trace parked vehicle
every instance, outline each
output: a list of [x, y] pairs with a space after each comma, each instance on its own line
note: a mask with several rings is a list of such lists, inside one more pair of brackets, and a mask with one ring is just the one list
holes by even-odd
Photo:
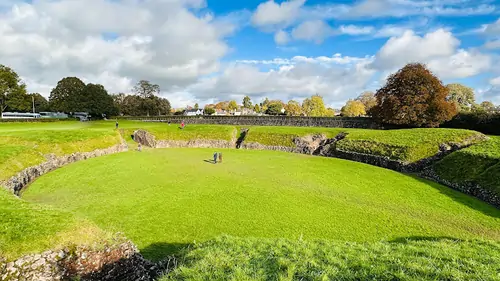
[[74, 112], [71, 116], [83, 122], [86, 121], [90, 121], [91, 115], [89, 113], [85, 112]]
[[68, 118], [68, 115], [64, 113], [56, 112], [40, 112], [41, 118], [51, 118], [64, 119]]
[[30, 119], [41, 118], [41, 115], [37, 113], [27, 113], [9, 112], [3, 112], [1, 117], [3, 118], [1, 119]]

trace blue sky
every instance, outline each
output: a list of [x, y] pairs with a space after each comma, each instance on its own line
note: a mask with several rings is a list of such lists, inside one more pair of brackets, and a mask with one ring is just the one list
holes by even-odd
[[333, 1], [311, 0], [266, 1], [258, 0], [233, 1], [223, 0], [38, 0], [29, 1], [5, 0], [0, 2], [0, 39], [6, 47], [0, 50], [0, 62], [16, 69], [27, 83], [29, 89], [48, 96], [57, 81], [66, 76], [77, 76], [88, 82], [101, 83], [111, 92], [129, 92], [135, 82], [143, 78], [161, 85], [163, 96], [168, 97], [175, 106], [182, 107], [197, 102], [202, 104], [231, 99], [241, 100], [244, 95], [249, 95], [256, 102], [266, 97], [286, 100], [293, 99], [300, 100], [315, 93], [321, 94], [329, 106], [338, 107], [366, 90], [375, 90], [385, 82], [384, 78], [409, 62], [418, 61], [426, 64], [445, 83], [459, 82], [475, 89], [477, 101], [491, 100], [500, 105], [500, 73], [496, 68], [500, 46], [500, 2], [488, 0], [380, 0]]

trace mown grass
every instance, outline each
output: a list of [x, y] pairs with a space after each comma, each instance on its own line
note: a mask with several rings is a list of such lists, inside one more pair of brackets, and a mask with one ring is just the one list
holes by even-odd
[[65, 211], [55, 209], [49, 206], [45, 206], [29, 203], [12, 195], [5, 190], [0, 188], [0, 256], [12, 260], [25, 254], [41, 252], [45, 250], [52, 249], [64, 246], [70, 243], [89, 243], [97, 239], [101, 239], [107, 235], [93, 224], [87, 221], [76, 219], [72, 213]]
[[494, 192], [500, 196], [500, 136], [490, 136], [490, 140], [453, 153], [434, 165], [434, 169], [440, 177], [449, 181], [456, 183], [470, 182], [479, 184], [483, 187], [488, 189]]
[[460, 241], [448, 239], [412, 239], [405, 241], [401, 239], [397, 242], [352, 243], [321, 241], [309, 241], [277, 239], [245, 239], [225, 236], [208, 242], [195, 245], [184, 251], [180, 259], [181, 265], [158, 281], [177, 280], [335, 280], [486, 280], [498, 280], [500, 276], [500, 242]]
[[445, 143], [463, 143], [466, 141], [473, 143], [477, 143], [481, 141], [482, 134], [474, 131], [455, 129], [427, 129], [423, 128], [415, 129], [393, 130], [370, 130], [364, 129], [330, 128], [270, 127], [251, 127], [245, 142], [256, 142], [264, 145], [277, 146], [295, 147], [294, 138], [300, 137], [312, 134], [324, 134], [330, 138], [341, 132], [348, 133], [347, 138], [337, 143], [337, 148], [345, 151], [362, 153], [388, 157], [394, 160], [399, 160], [407, 162], [414, 162], [431, 156], [439, 152], [439, 145]]
[[31, 123], [19, 123], [17, 124], [5, 123], [0, 124], [0, 180], [5, 180], [14, 175], [25, 168], [39, 164], [46, 160], [47, 154], [54, 154], [58, 156], [69, 154], [76, 152], [86, 152], [109, 147], [120, 143], [119, 133], [111, 129], [103, 130], [97, 127], [93, 128], [91, 124], [86, 124], [79, 122], [67, 122], [30, 124]]
[[223, 234], [245, 237], [328, 239], [359, 242], [389, 240], [412, 236], [436, 237], [445, 236], [467, 239], [479, 238], [500, 240], [500, 211], [474, 198], [434, 183], [381, 168], [344, 160], [270, 151], [223, 150], [224, 163], [215, 165], [208, 162], [215, 149], [156, 149], [115, 154], [75, 163], [42, 176], [22, 195], [28, 201], [57, 207], [88, 218], [102, 228], [111, 232], [122, 231], [136, 243], [147, 258], [158, 259], [193, 241], [205, 241]]

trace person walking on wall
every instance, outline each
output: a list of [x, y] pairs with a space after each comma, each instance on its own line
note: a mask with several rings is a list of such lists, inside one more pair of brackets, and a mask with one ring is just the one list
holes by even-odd
[[217, 153], [216, 151], [213, 155], [214, 163], [215, 165], [217, 162]]
[[219, 158], [219, 163], [222, 163], [222, 154], [220, 151], [218, 156]]

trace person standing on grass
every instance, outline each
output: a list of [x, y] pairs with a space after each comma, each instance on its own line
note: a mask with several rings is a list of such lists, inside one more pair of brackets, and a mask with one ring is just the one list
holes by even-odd
[[219, 158], [219, 162], [222, 163], [222, 154], [220, 151], [218, 156]]
[[217, 153], [216, 151], [213, 155], [214, 163], [215, 165], [217, 162]]
[[116, 119], [115, 128], [116, 129], [118, 129], [119, 125], [118, 121]]
[[184, 128], [185, 124], [184, 126], [184, 121], [182, 121], [181, 124], [181, 129], [185, 129]]

